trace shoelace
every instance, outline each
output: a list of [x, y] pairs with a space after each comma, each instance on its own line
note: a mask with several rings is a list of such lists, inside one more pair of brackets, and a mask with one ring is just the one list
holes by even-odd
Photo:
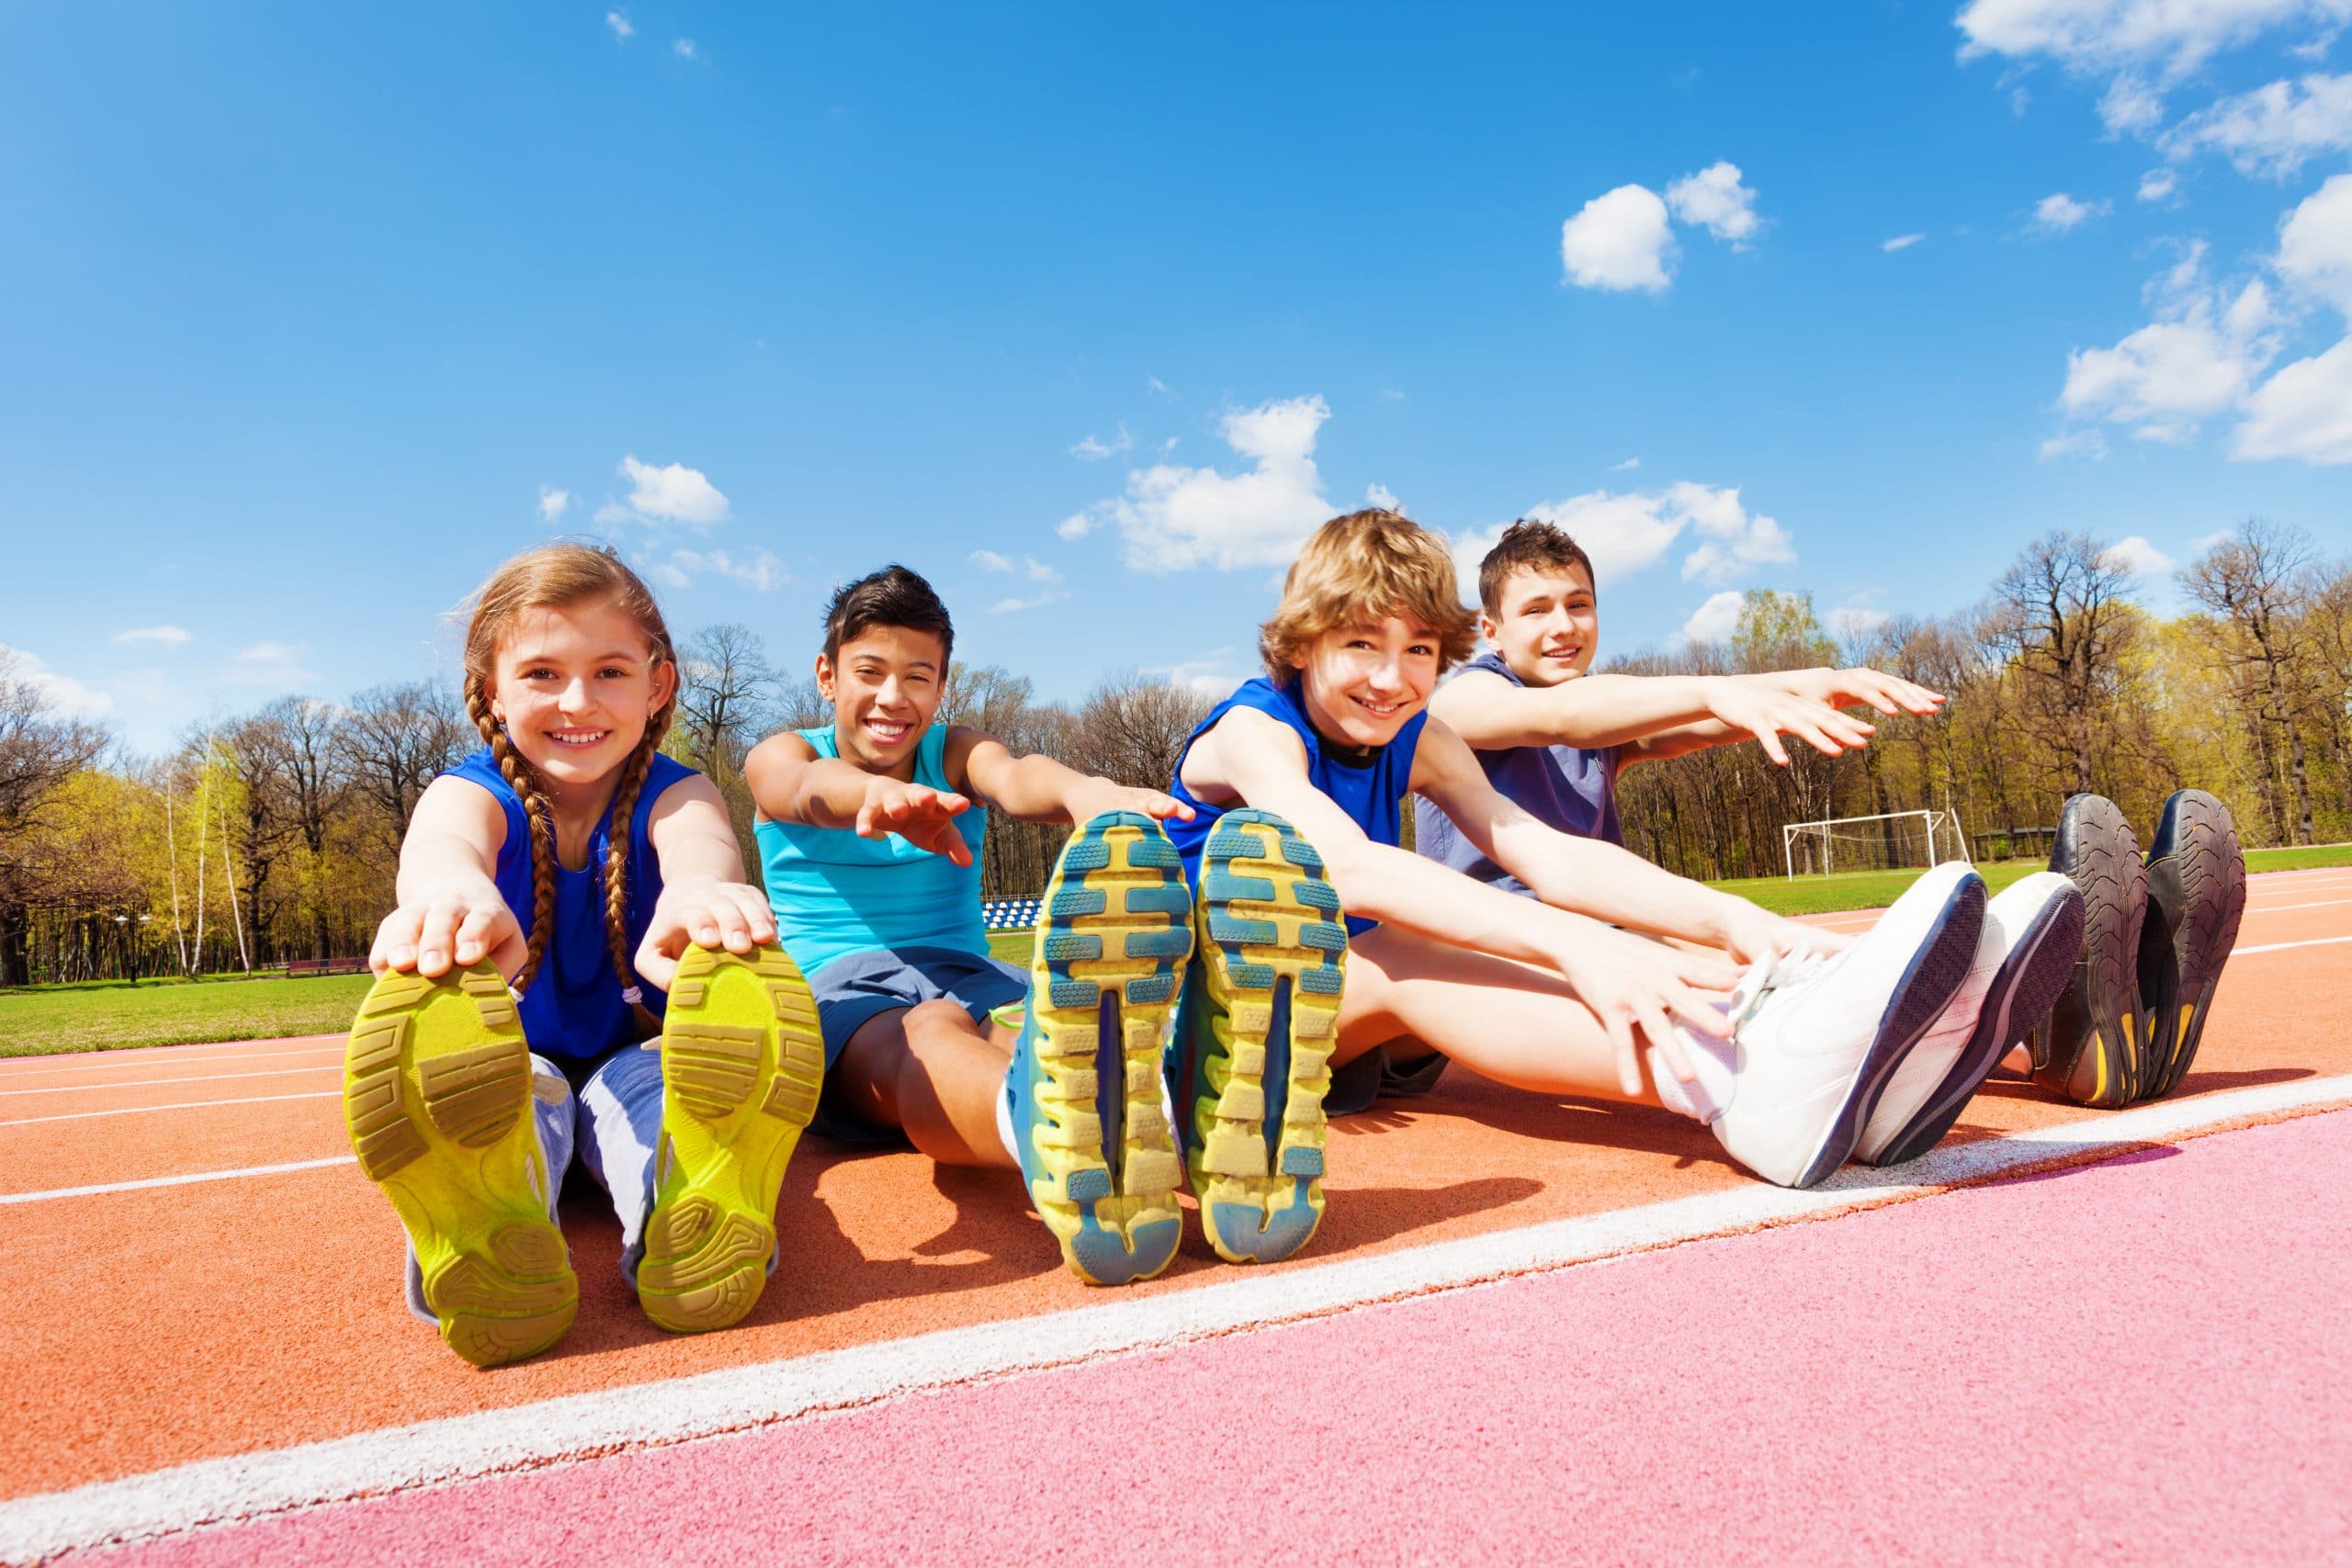
[[1727, 1015], [1734, 1034], [1761, 1010], [1767, 999], [1777, 991], [1815, 980], [1834, 964], [1835, 956], [1810, 951], [1796, 954], [1772, 954], [1751, 964], [1735, 988]]

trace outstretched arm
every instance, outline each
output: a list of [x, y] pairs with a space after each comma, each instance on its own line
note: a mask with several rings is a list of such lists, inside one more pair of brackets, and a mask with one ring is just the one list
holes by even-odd
[[1344, 908], [1351, 914], [1394, 923], [1445, 942], [1549, 969], [1563, 976], [1600, 1019], [1618, 1046], [1621, 1080], [1629, 1094], [1640, 1092], [1637, 1031], [1659, 1047], [1674, 1075], [1687, 1080], [1691, 1072], [1671, 1025], [1676, 1019], [1708, 1034], [1723, 1032], [1723, 1016], [1696, 988], [1728, 989], [1736, 975], [1722, 960], [1632, 938], [1589, 919], [1514, 897], [1397, 848], [1373, 842], [1353, 819], [1308, 779], [1304, 747], [1287, 727], [1251, 709], [1234, 709], [1193, 744], [1181, 771], [1188, 787], [1208, 798], [1237, 801], [1283, 815], [1315, 845]]
[[[1771, 722], [1770, 706], [1757, 706], [1754, 693], [1760, 693], [1769, 705], [1776, 695], [1808, 713], [1832, 712], [1860, 739], [1848, 740], [1849, 747], [1860, 748], [1876, 728], [1838, 710], [1867, 705], [1890, 716], [1905, 712], [1923, 716], [1939, 712], [1947, 697], [1917, 683], [1869, 668], [1831, 669], [1826, 667], [1712, 678], [1751, 689], [1745, 699], [1735, 690], [1731, 711], [1718, 709], [1712, 717], [1662, 730], [1628, 744], [1620, 759], [1624, 764], [1679, 756], [1712, 746], [1754, 738], [1781, 763], [1787, 758], [1769, 731], [1757, 728], [1758, 722]], [[1819, 740], [1808, 734], [1804, 738], [1822, 750]]]
[[1841, 946], [1838, 938], [1769, 913], [1752, 903], [1671, 874], [1614, 844], [1558, 832], [1494, 789], [1464, 743], [1434, 719], [1425, 727], [1415, 758], [1413, 788], [1440, 807], [1480, 852], [1519, 878], [1545, 904], [1643, 931], [1720, 948], [1745, 964], [1778, 953]]
[[958, 865], [970, 863], [970, 852], [952, 821], [970, 805], [963, 795], [865, 772], [838, 758], [820, 757], [804, 738], [786, 731], [760, 742], [746, 759], [745, 776], [760, 815], [775, 821], [851, 831], [864, 838], [879, 839], [896, 832], [921, 849], [945, 855]]
[[463, 778], [443, 775], [424, 791], [401, 847], [396, 888], [397, 907], [380, 921], [368, 961], [374, 973], [413, 970], [431, 979], [489, 956], [510, 979], [521, 967], [526, 949], [516, 919], [494, 883], [496, 860], [505, 838], [504, 817], [496, 800], [483, 788]]
[[687, 943], [745, 953], [759, 944], [776, 941], [776, 926], [763, 888], [749, 883], [723, 798], [709, 779], [696, 773], [675, 782], [660, 795], [648, 818], [648, 834], [661, 866], [664, 886], [634, 962], [639, 974], [648, 982], [666, 991]]
[[978, 730], [959, 728], [951, 732], [945, 761], [949, 779], [963, 781], [974, 794], [1007, 814], [1025, 821], [1081, 823], [1108, 811], [1133, 811], [1162, 820], [1176, 817], [1190, 820], [1194, 811], [1162, 791], [1122, 785], [1105, 778], [1082, 773], [1042, 753], [1015, 757], [1001, 741]]
[[1776, 762], [1786, 764], [1787, 755], [1777, 736], [1789, 732], [1830, 756], [1865, 744], [1873, 728], [1819, 700], [1754, 677], [1585, 675], [1551, 687], [1521, 687], [1489, 671], [1471, 671], [1446, 682], [1431, 700], [1430, 710], [1475, 750], [1554, 744], [1595, 749], [1623, 745], [1628, 761], [1671, 754], [1753, 735]]

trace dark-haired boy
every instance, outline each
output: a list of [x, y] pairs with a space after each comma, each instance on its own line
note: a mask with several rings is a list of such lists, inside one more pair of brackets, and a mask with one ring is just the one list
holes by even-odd
[[[1490, 649], [1465, 662], [1435, 693], [1429, 708], [1470, 744], [1493, 786], [1555, 830], [1623, 844], [1613, 795], [1617, 778], [1631, 764], [1754, 738], [1779, 764], [1789, 759], [1778, 736], [1790, 733], [1832, 757], [1867, 743], [1874, 727], [1838, 710], [1847, 705], [1868, 705], [1887, 715], [1936, 713], [1946, 699], [1913, 682], [1867, 668], [1815, 669], [1735, 675], [1640, 676], [1589, 673], [1599, 646], [1597, 600], [1590, 558], [1554, 525], [1521, 519], [1509, 526], [1480, 565], [1478, 628]], [[1426, 799], [1416, 802], [1416, 843], [1421, 853], [1498, 886], [1525, 895], [1525, 886], [1477, 851], [1442, 811]]]
[[[819, 1010], [827, 1068], [816, 1130], [854, 1138], [899, 1134], [941, 1163], [1019, 1168], [1069, 1268], [1091, 1282], [1115, 1283], [1156, 1274], [1172, 1257], [1182, 1223], [1173, 1194], [1181, 1177], [1158, 1073], [1159, 1046], [1190, 948], [1190, 894], [1157, 820], [1190, 812], [1167, 795], [1081, 774], [1044, 755], [1016, 757], [998, 739], [970, 727], [933, 723], [949, 671], [954, 632], [947, 608], [920, 575], [896, 564], [842, 588], [829, 603], [815, 679], [836, 713], [832, 724], [770, 736], [746, 760], [763, 878], [784, 945], [806, 976]], [[990, 807], [1024, 820], [1078, 823], [1050, 886], [1030, 973], [990, 956], [981, 919], [978, 862]]]

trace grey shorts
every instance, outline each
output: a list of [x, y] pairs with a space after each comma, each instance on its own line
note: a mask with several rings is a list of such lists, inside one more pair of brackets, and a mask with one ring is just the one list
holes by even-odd
[[[857, 1029], [880, 1013], [910, 1009], [928, 1000], [947, 999], [963, 1008], [976, 1023], [985, 1023], [994, 1008], [1025, 1001], [1030, 985], [1025, 972], [988, 954], [939, 947], [924, 946], [900, 949], [876, 949], [848, 954], [825, 964], [808, 978], [818, 1010], [827, 1067], [831, 1069]], [[822, 1100], [809, 1130], [842, 1141], [864, 1144], [903, 1141], [895, 1130], [874, 1127]]]

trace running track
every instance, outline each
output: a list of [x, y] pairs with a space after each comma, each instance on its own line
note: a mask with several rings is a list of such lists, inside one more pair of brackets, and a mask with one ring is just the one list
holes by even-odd
[[[1734, 1172], [1704, 1133], [1668, 1115], [1535, 1100], [1453, 1076], [1431, 1100], [1335, 1123], [1330, 1218], [1306, 1258], [1274, 1269], [1227, 1269], [1193, 1236], [1168, 1279], [1114, 1293], [1078, 1286], [998, 1178], [808, 1144], [779, 1204], [786, 1262], [751, 1320], [732, 1332], [675, 1340], [646, 1325], [613, 1267], [617, 1228], [576, 1190], [565, 1212], [584, 1294], [579, 1325], [553, 1356], [487, 1375], [459, 1364], [396, 1301], [397, 1223], [348, 1162], [336, 1101], [338, 1038], [0, 1062], [0, 1255], [13, 1289], [0, 1376], [13, 1418], [0, 1467], [0, 1561], [153, 1537], [127, 1554], [172, 1561], [424, 1561], [481, 1553], [695, 1562], [919, 1553], [1023, 1561], [1277, 1548], [1337, 1558], [1715, 1555], [1739, 1561], [2345, 1556], [2352, 1382], [2322, 1331], [2341, 1335], [2352, 1117], [2315, 1113], [2352, 1102], [2352, 870], [2260, 876], [2198, 1068], [2174, 1100], [2120, 1113], [2085, 1112], [1996, 1080], [1928, 1161], [1787, 1194]], [[1946, 1191], [1952, 1185], [2103, 1159], [2096, 1168]]]

